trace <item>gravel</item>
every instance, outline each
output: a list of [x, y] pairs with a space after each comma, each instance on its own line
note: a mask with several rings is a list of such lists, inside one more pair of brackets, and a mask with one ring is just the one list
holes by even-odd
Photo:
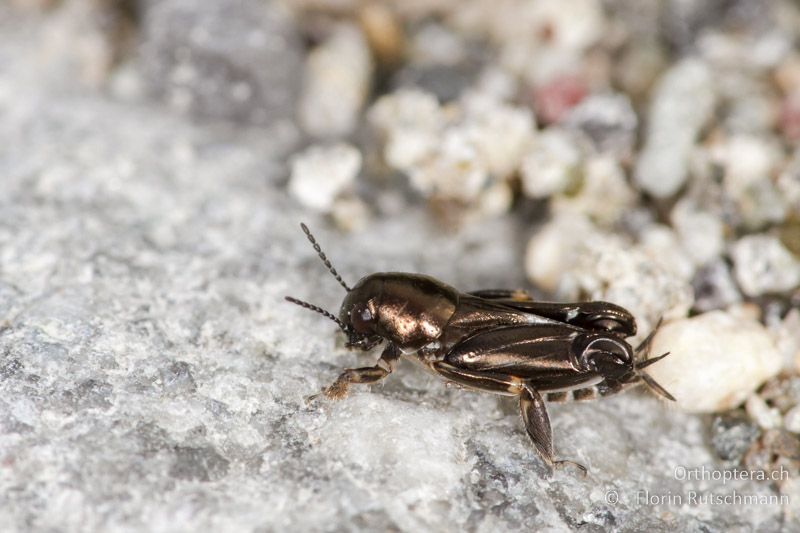
[[[81, 32], [76, 10], [35, 0], [0, 6], [0, 456], [0, 530], [14, 531], [769, 531], [796, 529], [800, 502], [797, 388], [798, 339], [796, 230], [797, 158], [768, 126], [728, 133], [775, 95], [739, 97], [723, 66], [731, 54], [747, 55], [741, 76], [764, 79], [791, 50], [792, 24], [769, 31], [728, 9], [718, 24], [698, 2], [672, 2], [660, 31], [654, 6], [642, 3], [640, 26], [622, 1], [472, 2], [409, 3], [364, 19], [357, 2], [140, 0], [132, 51], [114, 47], [86, 81], [60, 64], [76, 55], [70, 40], [42, 40], [53, 20], [68, 31]], [[298, 227], [305, 220], [347, 283], [375, 271], [424, 272], [464, 290], [517, 286], [551, 298], [608, 298], [635, 313], [642, 337], [664, 316], [652, 353], [674, 352], [648, 371], [681, 400], [674, 407], [641, 390], [590, 403], [550, 405], [556, 452], [589, 467], [586, 478], [565, 469], [550, 477], [524, 432], [515, 401], [457, 389], [405, 362], [380, 386], [356, 387], [346, 400], [308, 405], [305, 398], [331, 383], [343, 368], [373, 364], [378, 355], [349, 352], [331, 321], [283, 301], [287, 293], [335, 312], [344, 296]], [[415, 79], [460, 49], [467, 55], [450, 64], [470, 73], [431, 93], [420, 91]], [[342, 82], [342, 108], [317, 84], [326, 78], [337, 53], [349, 54], [356, 83]], [[787, 469], [793, 476], [777, 481], [722, 477], [736, 468]], [[603, 61], [618, 52], [659, 80], [650, 93], [645, 79]], [[541, 120], [531, 95], [545, 92], [560, 106]], [[295, 110], [302, 99], [330, 112], [298, 118]], [[406, 34], [382, 43], [373, 30], [384, 23]], [[380, 78], [392, 61], [404, 61], [406, 76]], [[736, 505], [697, 497], [756, 498]], [[617, 94], [610, 89], [612, 75], [632, 90]], [[781, 81], [790, 85], [792, 60], [783, 61]], [[446, 226], [448, 207], [467, 215]], [[741, 44], [726, 27], [744, 28]], [[402, 53], [402, 43], [431, 50]], [[671, 49], [653, 42], [661, 30]], [[720, 97], [729, 116], [716, 116]]]

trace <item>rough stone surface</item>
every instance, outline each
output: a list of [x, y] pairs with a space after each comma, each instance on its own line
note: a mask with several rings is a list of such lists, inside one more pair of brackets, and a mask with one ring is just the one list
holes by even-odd
[[239, 0], [231, 2], [207, 2], [203, 0], [141, 0], [140, 70], [145, 74], [145, 90], [172, 107], [195, 117], [258, 126], [272, 126], [293, 118], [301, 80], [301, 49], [300, 38], [292, 20], [273, 3], [265, 3], [258, 0]]
[[735, 414], [716, 416], [713, 421], [711, 431], [711, 443], [716, 453], [723, 460], [730, 461], [734, 464], [739, 464], [747, 451], [759, 435], [759, 429], [745, 417], [742, 413], [734, 411]]
[[[787, 506], [653, 503], [644, 496], [706, 494], [775, 495], [769, 483], [687, 480], [679, 468], [722, 468], [708, 442], [707, 423], [701, 418], [667, 408], [647, 394], [634, 392], [588, 404], [552, 405], [551, 412], [557, 453], [590, 467], [586, 479], [564, 470], [549, 480], [522, 428], [516, 405], [507, 399], [453, 389], [404, 362], [383, 386], [357, 390], [345, 401], [308, 408], [303, 398], [331, 382], [341, 368], [373, 363], [375, 356], [346, 352], [332, 322], [284, 302], [287, 293], [335, 310], [343, 295], [297, 226], [306, 220], [348, 283], [373, 270], [423, 271], [465, 289], [524, 286], [520, 248], [532, 229], [512, 217], [496, 217], [447, 235], [419, 205], [399, 203], [394, 212], [375, 218], [363, 231], [345, 236], [295, 204], [287, 192], [289, 149], [282, 136], [189, 122], [185, 115], [171, 116], [157, 103], [125, 104], [46, 81], [35, 68], [32, 28], [0, 6], [0, 11], [0, 383], [0, 531], [58, 531], [313, 531], [774, 531], [794, 527], [799, 499]], [[226, 60], [195, 63], [225, 70]], [[178, 18], [176, 40], [190, 32]], [[223, 119], [243, 117], [237, 103]]]

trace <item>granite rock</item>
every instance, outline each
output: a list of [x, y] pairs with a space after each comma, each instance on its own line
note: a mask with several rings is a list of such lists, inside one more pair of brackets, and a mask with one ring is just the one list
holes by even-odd
[[[344, 235], [292, 201], [285, 187], [292, 144], [272, 130], [220, 127], [225, 123], [252, 124], [285, 119], [286, 85], [268, 82], [287, 65], [276, 59], [274, 73], [256, 69], [262, 55], [241, 42], [263, 2], [230, 2], [243, 10], [209, 22], [211, 42], [189, 45], [187, 64], [158, 53], [141, 58], [166, 77], [151, 82], [171, 94], [174, 73], [189, 65], [213, 86], [183, 87], [192, 97], [189, 116], [211, 118], [200, 122], [165, 112], [158, 102], [124, 103], [93, 92], [65, 91], [37, 76], [31, 36], [37, 22], [0, 12], [0, 300], [0, 527], [5, 531], [508, 531], [512, 530], [639, 531], [777, 530], [791, 527], [795, 506], [677, 505], [643, 496], [740, 493], [775, 496], [769, 483], [688, 480], [681, 469], [723, 468], [707, 441], [707, 423], [700, 417], [669, 409], [642, 391], [588, 403], [550, 406], [557, 453], [590, 467], [586, 479], [563, 470], [550, 479], [521, 427], [517, 406], [509, 399], [448, 388], [419, 369], [403, 362], [384, 385], [358, 389], [346, 400], [310, 408], [303, 399], [331, 382], [342, 368], [373, 363], [377, 355], [347, 352], [333, 322], [284, 302], [287, 293], [335, 310], [344, 295], [297, 226], [306, 221], [348, 284], [373, 271], [425, 272], [463, 289], [525, 286], [520, 244], [533, 229], [515, 216], [498, 216], [447, 234], [419, 204], [401, 202], [393, 214], [377, 217], [360, 231]], [[205, 3], [196, 11], [169, 0], [144, 15], [144, 33], [151, 42], [186, 42], [218, 3]], [[227, 79], [228, 67], [266, 81], [246, 104], [221, 98], [212, 82]], [[156, 31], [149, 25], [158, 10], [175, 13], [173, 23]]]

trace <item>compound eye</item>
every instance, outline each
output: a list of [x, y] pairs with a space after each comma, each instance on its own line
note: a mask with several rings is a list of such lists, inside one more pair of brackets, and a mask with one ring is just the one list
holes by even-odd
[[357, 305], [350, 311], [350, 320], [353, 327], [357, 333], [366, 334], [371, 333], [373, 328], [372, 328], [374, 316], [369, 307], [364, 305]]

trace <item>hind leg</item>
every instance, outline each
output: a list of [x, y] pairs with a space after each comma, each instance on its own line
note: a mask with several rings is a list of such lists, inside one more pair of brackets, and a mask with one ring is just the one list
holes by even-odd
[[581, 464], [567, 460], [554, 460], [552, 432], [544, 400], [540, 393], [527, 384], [525, 384], [520, 394], [520, 408], [526, 430], [536, 449], [551, 471], [555, 467], [562, 467], [566, 465], [573, 465], [580, 469], [585, 476], [587, 469]]

